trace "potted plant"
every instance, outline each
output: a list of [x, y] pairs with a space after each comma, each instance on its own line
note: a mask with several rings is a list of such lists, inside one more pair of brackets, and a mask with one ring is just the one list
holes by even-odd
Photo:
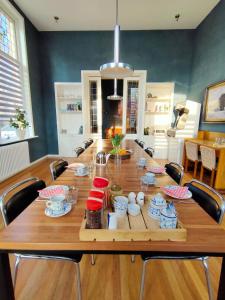
[[111, 141], [113, 146], [113, 151], [112, 149], [111, 154], [119, 154], [121, 143], [124, 137], [124, 135], [122, 134], [115, 134], [115, 135], [111, 137]]
[[10, 120], [9, 122], [11, 127], [14, 127], [16, 130], [17, 135], [19, 139], [24, 139], [26, 134], [26, 129], [29, 125], [29, 123], [26, 119], [25, 117], [26, 111], [19, 108], [16, 108], [16, 113], [14, 118], [10, 118]]

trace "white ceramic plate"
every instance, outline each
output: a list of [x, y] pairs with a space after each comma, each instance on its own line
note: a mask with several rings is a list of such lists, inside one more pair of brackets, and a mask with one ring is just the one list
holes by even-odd
[[50, 208], [46, 208], [45, 210], [45, 214], [46, 216], [55, 218], [63, 216], [70, 212], [72, 208], [72, 204], [70, 203], [66, 203], [64, 206], [64, 210], [62, 212], [58, 213], [53, 212]]
[[75, 170], [80, 167], [84, 167], [85, 165], [82, 163], [73, 163], [69, 165], [68, 164], [67, 168], [73, 170]]
[[177, 197], [174, 195], [172, 195], [168, 193], [164, 190], [164, 193], [170, 197], [176, 199], [184, 200], [192, 198], [192, 194], [189, 190], [184, 197]]
[[[51, 185], [53, 186], [49, 186], [40, 191], [39, 192], [39, 197], [43, 198], [44, 199], [48, 199], [53, 196], [56, 195], [61, 194], [63, 193], [59, 193], [60, 188], [61, 189], [65, 192], [69, 190], [69, 187], [65, 185]], [[48, 194], [48, 191], [51, 195], [50, 196], [46, 195], [47, 192]]]

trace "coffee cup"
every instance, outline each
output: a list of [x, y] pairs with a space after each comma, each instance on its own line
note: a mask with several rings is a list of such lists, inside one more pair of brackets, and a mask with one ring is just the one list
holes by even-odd
[[148, 171], [145, 175], [146, 178], [148, 183], [153, 183], [155, 180], [155, 174], [149, 172]]
[[56, 195], [52, 196], [47, 202], [46, 200], [46, 204], [47, 208], [51, 209], [54, 212], [59, 213], [63, 211], [64, 209], [65, 199], [65, 195]]
[[87, 171], [87, 167], [85, 166], [80, 166], [76, 169], [75, 174], [76, 175], [81, 176], [86, 175]]
[[145, 167], [147, 162], [146, 158], [140, 158], [138, 162], [138, 165], [142, 167]]

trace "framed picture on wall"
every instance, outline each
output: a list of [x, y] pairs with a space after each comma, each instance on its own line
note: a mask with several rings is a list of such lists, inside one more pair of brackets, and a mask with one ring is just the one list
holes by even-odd
[[214, 123], [219, 122], [217, 123], [225, 122], [225, 81], [221, 82], [219, 82], [209, 86], [206, 89], [204, 105], [204, 121], [207, 122], [212, 122]]

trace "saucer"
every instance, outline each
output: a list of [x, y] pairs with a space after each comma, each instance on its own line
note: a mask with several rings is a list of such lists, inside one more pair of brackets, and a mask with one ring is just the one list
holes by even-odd
[[149, 185], [155, 185], [156, 179], [155, 181], [155, 177], [154, 180], [149, 182], [147, 176], [142, 176], [141, 179], [144, 184]]
[[75, 170], [75, 172], [74, 175], [79, 177], [83, 177], [89, 175], [89, 171], [88, 170], [83, 174], [77, 174]]
[[66, 203], [64, 206], [64, 210], [56, 213], [56, 211], [55, 213], [52, 209], [48, 208], [45, 209], [45, 215], [49, 217], [60, 217], [65, 215], [70, 212], [72, 208], [72, 204], [70, 203]]

